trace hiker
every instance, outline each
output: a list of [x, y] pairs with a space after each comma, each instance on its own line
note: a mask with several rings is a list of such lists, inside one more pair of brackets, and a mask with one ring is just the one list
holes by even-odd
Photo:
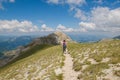
[[63, 53], [65, 53], [67, 49], [66, 41], [64, 39], [62, 44], [63, 48]]

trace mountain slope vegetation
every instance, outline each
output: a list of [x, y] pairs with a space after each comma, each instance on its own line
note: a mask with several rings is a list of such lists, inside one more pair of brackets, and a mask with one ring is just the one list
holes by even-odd
[[[62, 76], [61, 71], [59, 71], [61, 68], [63, 64], [63, 58], [64, 58], [61, 51], [61, 46], [53, 46], [55, 47], [50, 47], [42, 50], [38, 50], [38, 51], [33, 54], [35, 55], [31, 55], [18, 61], [17, 61], [14, 63], [5, 67], [0, 70], [0, 80], [11, 80], [9, 79], [16, 80], [44, 80], [46, 79], [49, 80], [47, 79], [52, 80], [57, 80], [55, 79], [61, 80], [62, 78]], [[58, 76], [58, 73], [56, 73], [57, 69], [60, 73]]]
[[81, 43], [80, 44], [76, 43], [72, 43], [68, 45], [69, 47], [70, 54], [72, 55], [73, 59], [73, 69], [78, 72], [79, 72], [78, 79], [81, 80], [120, 80], [120, 40], [110, 40], [108, 41], [104, 41], [93, 43], [83, 43], [85, 44]]
[[4, 53], [4, 52], [15, 49], [19, 46], [24, 46], [31, 42], [34, 38], [30, 36], [12, 36], [14, 37], [10, 36], [12, 37], [6, 36], [0, 36], [0, 52]]
[[[38, 40], [32, 43], [32, 44], [25, 46], [30, 48], [28, 50], [24, 52], [24, 51], [17, 57], [12, 61], [5, 66], [1, 68], [0, 69], [0, 80], [64, 80], [63, 77], [63, 73], [62, 68], [64, 65], [65, 56], [63, 54], [61, 45], [39, 44], [38, 41], [39, 43], [41, 39], [36, 39]], [[84, 43], [70, 42], [66, 43], [68, 44], [68, 53], [72, 56], [73, 60], [73, 69], [78, 73], [77, 78], [79, 80], [120, 80], [120, 40], [115, 40], [112, 39], [108, 40], [103, 40], [98, 42], [90, 43]], [[55, 39], [56, 40], [57, 40], [56, 36]]]

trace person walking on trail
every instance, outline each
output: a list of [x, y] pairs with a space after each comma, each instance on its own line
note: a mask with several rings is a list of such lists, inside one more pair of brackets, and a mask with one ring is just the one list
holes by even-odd
[[62, 44], [63, 46], [63, 53], [66, 53], [67, 48], [66, 41], [64, 39]]

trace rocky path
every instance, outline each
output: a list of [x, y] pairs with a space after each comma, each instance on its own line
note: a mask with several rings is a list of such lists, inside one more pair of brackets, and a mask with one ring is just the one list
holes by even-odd
[[73, 70], [72, 67], [73, 69], [73, 65], [72, 56], [71, 58], [70, 54], [64, 54], [65, 58], [64, 65], [62, 69], [63, 69], [63, 80], [79, 80], [77, 79], [78, 73]]

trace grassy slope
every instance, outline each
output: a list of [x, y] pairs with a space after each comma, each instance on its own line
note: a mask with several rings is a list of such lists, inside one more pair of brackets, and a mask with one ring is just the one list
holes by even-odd
[[[11, 80], [9, 79], [18, 80], [27, 80], [27, 79], [29, 80], [34, 79], [39, 80], [43, 80], [47, 78], [49, 78], [51, 80], [56, 80], [56, 79], [60, 80], [62, 79], [62, 75], [56, 75], [55, 70], [59, 69], [59, 67], [60, 69], [63, 63], [63, 58], [64, 58], [61, 51], [62, 51], [60, 46], [52, 46], [54, 47], [44, 48], [42, 51], [40, 47], [36, 47], [38, 51], [34, 52], [36, 49], [31, 50], [33, 51], [29, 51], [25, 54], [18, 58], [18, 62], [17, 60], [16, 62], [11, 64], [11, 65], [6, 66], [6, 67], [1, 69], [0, 72], [0, 80]], [[34, 53], [34, 55], [30, 55], [28, 56], [28, 52], [29, 53], [31, 54]], [[28, 57], [22, 58], [20, 58], [23, 56], [27, 56]]]
[[[81, 44], [83, 43], [77, 44], [79, 43], [68, 43], [68, 49], [73, 58], [74, 63], [73, 68], [76, 71], [81, 72], [83, 73], [79, 75], [78, 78], [85, 80], [98, 80], [99, 77], [103, 78], [99, 80], [111, 80], [104, 76], [108, 75], [104, 72], [105, 68], [106, 70], [111, 68], [111, 65], [116, 68], [112, 70], [113, 74], [112, 77], [116, 77], [118, 78], [113, 80], [117, 80], [120, 75], [120, 69], [117, 69], [118, 67], [120, 68], [120, 40], [114, 40], [112, 41], [105, 42], [91, 43], [87, 43]], [[0, 70], [0, 80], [11, 80], [9, 79], [18, 80], [46, 80], [44, 79], [50, 80], [54, 80], [59, 79], [57, 80], [62, 80], [62, 74], [58, 75], [56, 75], [56, 71], [58, 73], [60, 73], [59, 67], [60, 69], [63, 64], [64, 56], [63, 58], [61, 47], [60, 45], [56, 46], [50, 47], [45, 48], [45, 46], [41, 51], [41, 48], [40, 47], [36, 47], [31, 51], [29, 51], [25, 53], [22, 53], [25, 55], [22, 55], [19, 60], [12, 64]], [[21, 58], [23, 56], [25, 56], [26, 53], [27, 57]], [[31, 55], [29, 55], [27, 54], [30, 53]], [[35, 54], [33, 55], [32, 55], [33, 53]], [[106, 60], [106, 61], [103, 60], [107, 59]]]
[[10, 62], [6, 64], [8, 65], [2, 66], [4, 67], [0, 67], [1, 70], [3, 68], [10, 65], [11, 64], [16, 62], [17, 61], [27, 57], [34, 54], [38, 51], [43, 50], [52, 46], [53, 45], [35, 45], [37, 46], [32, 47], [34, 46], [30, 46], [30, 49], [26, 51], [22, 52], [21, 52], [19, 56]]
[[106, 41], [95, 43], [86, 43], [82, 44], [72, 43], [68, 45], [69, 47], [69, 51], [71, 52], [70, 54], [72, 55], [74, 63], [73, 68], [74, 70], [83, 73], [78, 76], [79, 79], [88, 80], [111, 80], [113, 79], [109, 79], [109, 77], [106, 77], [109, 75], [109, 71], [108, 73], [104, 72], [105, 68], [108, 72], [111, 68], [112, 70], [110, 72], [112, 75], [110, 77], [113, 77], [114, 80], [119, 80], [120, 78], [120, 40], [115, 40], [111, 41]]

